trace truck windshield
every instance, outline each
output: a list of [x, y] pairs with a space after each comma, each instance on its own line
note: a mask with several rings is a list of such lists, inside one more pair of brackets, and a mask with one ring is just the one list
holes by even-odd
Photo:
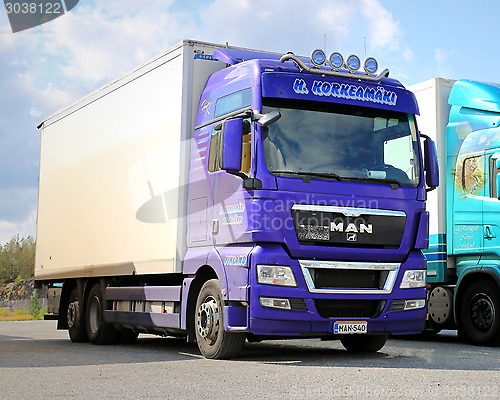
[[268, 170], [275, 175], [288, 176], [309, 176], [319, 179], [332, 179], [340, 181], [365, 181], [371, 183], [396, 184], [402, 186], [417, 186], [420, 178], [419, 148], [413, 115], [370, 108], [278, 99], [265, 99], [263, 113], [279, 109], [282, 119], [264, 129], [264, 141], [265, 157]]

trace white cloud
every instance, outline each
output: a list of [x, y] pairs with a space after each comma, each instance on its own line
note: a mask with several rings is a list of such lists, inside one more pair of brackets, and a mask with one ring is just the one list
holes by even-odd
[[27, 215], [24, 220], [11, 222], [12, 221], [0, 220], [0, 245], [3, 245], [7, 243], [14, 237], [18, 235], [21, 237], [26, 237], [30, 236], [34, 238], [36, 237], [36, 210], [32, 209]]
[[436, 65], [435, 70], [436, 76], [445, 77], [449, 77], [453, 76], [453, 69], [452, 64], [448, 61], [456, 55], [455, 51], [451, 50], [446, 50], [438, 48], [434, 52], [434, 58]]
[[[322, 46], [325, 32], [332, 44], [340, 42], [348, 33], [348, 27], [353, 15], [353, 6], [345, 2], [337, 1], [324, 2], [316, 0], [305, 2], [298, 0], [288, 0], [285, 7], [282, 1], [255, 0], [251, 2], [228, 0], [215, 0], [200, 12], [201, 26], [198, 33], [207, 35], [208, 40], [223, 43], [227, 41], [234, 45], [282, 52], [291, 51], [300, 54], [309, 53], [313, 47]], [[203, 36], [199, 39], [206, 40]]]
[[449, 58], [453, 57], [456, 53], [453, 51], [448, 51], [438, 48], [436, 49], [435, 50], [434, 55], [435, 61], [439, 64], [443, 64], [447, 62]]
[[397, 50], [400, 45], [400, 34], [401, 36], [399, 25], [394, 19], [391, 13], [382, 6], [378, 0], [363, 0], [361, 7], [363, 13], [366, 19], [368, 26], [368, 31], [370, 34], [372, 48], [376, 50]]
[[145, 3], [114, 1], [107, 1], [91, 6], [79, 6], [75, 10], [47, 25], [45, 29], [53, 31], [53, 35], [48, 35], [43, 42], [44, 48], [53, 57], [63, 57], [65, 61], [62, 70], [66, 78], [81, 80], [99, 81], [112, 79], [134, 67], [167, 48], [176, 40], [183, 27], [183, 21], [168, 12], [170, 2], [150, 1], [145, 8]]
[[200, 15], [201, 24], [197, 32], [200, 39], [231, 44], [244, 47], [249, 47], [281, 52], [291, 51], [301, 55], [308, 55], [313, 48], [323, 48], [325, 35], [327, 36], [327, 51], [341, 51], [345, 53], [357, 52], [362, 57], [366, 38], [367, 50], [371, 55], [377, 56], [381, 53], [394, 53], [407, 59], [412, 57], [412, 51], [405, 46], [402, 40], [403, 36], [399, 23], [387, 9], [377, 0], [361, 0], [354, 2], [347, 2], [339, 0], [322, 1], [318, 0], [288, 0], [285, 7], [282, 1], [253, 0], [253, 2], [228, 0], [215, 0], [201, 10]]
[[[38, 47], [41, 57], [48, 59], [54, 70], [49, 82], [44, 82], [45, 77], [38, 72], [37, 86], [48, 87], [51, 83], [56, 88], [64, 90], [69, 81], [104, 83], [124, 73], [166, 49], [176, 42], [187, 37], [204, 41], [223, 43], [227, 41], [233, 45], [258, 48], [280, 52], [292, 51], [306, 56], [314, 47], [322, 47], [326, 34], [329, 51], [344, 49], [350, 51], [363, 48], [365, 37], [370, 52], [402, 52], [405, 58], [411, 57], [411, 51], [402, 45], [399, 24], [378, 0], [361, 0], [356, 2], [308, 0], [288, 0], [285, 7], [282, 1], [252, 0], [215, 0], [209, 3], [201, 3], [194, 7], [188, 7], [183, 11], [173, 11], [174, 0], [145, 2], [109, 0], [105, 2], [80, 4], [71, 12], [40, 27], [40, 35], [19, 35], [15, 44], [12, 40], [0, 37], [0, 49], [7, 47]], [[36, 67], [32, 64], [30, 70], [35, 74]], [[16, 35], [2, 35], [10, 38]], [[20, 59], [19, 63], [27, 61]]]
[[15, 187], [12, 188], [0, 189], [0, 197], [2, 201], [0, 205], [0, 245], [4, 244], [18, 234], [22, 237], [30, 236], [35, 237], [36, 233], [36, 221], [37, 211], [36, 207], [37, 195], [37, 188]]
[[403, 46], [402, 53], [403, 58], [407, 61], [409, 62], [414, 60], [415, 59], [415, 55], [413, 51], [410, 47], [407, 46]]

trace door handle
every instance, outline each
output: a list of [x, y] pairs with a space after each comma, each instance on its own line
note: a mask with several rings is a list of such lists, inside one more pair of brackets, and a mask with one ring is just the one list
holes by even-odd
[[213, 219], [212, 222], [212, 235], [218, 235], [219, 231], [219, 220], [217, 219]]
[[489, 225], [485, 225], [484, 228], [484, 238], [488, 239], [492, 239], [497, 237], [496, 236], [493, 231], [492, 227]]

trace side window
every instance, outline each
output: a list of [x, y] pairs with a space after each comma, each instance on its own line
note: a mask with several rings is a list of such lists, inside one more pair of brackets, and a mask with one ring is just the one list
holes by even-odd
[[414, 153], [412, 140], [410, 136], [402, 137], [390, 140], [384, 142], [384, 164], [392, 165], [404, 171], [410, 179], [417, 179], [415, 168], [415, 161], [413, 158]]
[[[252, 88], [248, 88], [223, 96], [216, 101], [214, 116], [216, 118], [249, 107], [252, 102]], [[243, 122], [243, 140], [241, 172], [248, 175], [251, 169], [251, 120], [246, 118]], [[221, 131], [213, 130], [210, 140], [209, 161], [208, 168], [209, 172], [216, 172], [221, 170], [220, 166], [219, 157], [221, 145]]]
[[243, 136], [242, 157], [241, 172], [249, 176], [251, 169], [251, 151], [252, 147], [251, 140], [251, 120], [246, 118], [243, 122]]
[[497, 198], [497, 176], [500, 171], [497, 167], [497, 159], [498, 159], [500, 155], [499, 153], [496, 153], [489, 157], [489, 181], [490, 197], [495, 198]]
[[[243, 134], [242, 157], [240, 172], [249, 175], [251, 170], [251, 151], [252, 147], [251, 140], [251, 118], [243, 120]], [[209, 159], [209, 163], [208, 168], [209, 172], [216, 172], [221, 170], [219, 161], [219, 157], [221, 145], [221, 130], [217, 130], [213, 129], [210, 140]]]
[[220, 98], [216, 102], [214, 116], [216, 118], [229, 113], [242, 109], [251, 105], [252, 97], [252, 88], [248, 88], [234, 93], [229, 94]]
[[210, 140], [209, 159], [209, 164], [208, 166], [209, 172], [215, 172], [220, 170], [219, 161], [219, 148], [220, 130], [213, 130], [211, 136]]
[[[377, 154], [383, 154], [383, 165], [390, 166], [403, 172], [398, 174], [398, 180], [403, 183], [418, 182], [419, 176], [418, 160], [417, 156], [418, 152], [415, 148], [416, 132], [412, 119], [399, 118], [393, 118], [389, 119], [378, 117], [374, 119], [373, 131], [377, 140], [377, 146], [382, 140], [383, 149], [378, 149]], [[410, 129], [408, 131], [408, 124]]]
[[459, 176], [457, 176], [460, 180], [461, 186], [463, 191], [468, 194], [477, 195], [481, 192], [485, 184], [485, 175], [482, 164], [483, 160], [482, 156], [474, 156], [465, 158], [461, 166], [461, 171], [457, 171]]

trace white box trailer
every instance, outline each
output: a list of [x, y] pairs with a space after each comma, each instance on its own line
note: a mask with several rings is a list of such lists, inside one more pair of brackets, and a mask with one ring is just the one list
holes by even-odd
[[446, 173], [446, 130], [450, 107], [448, 100], [451, 89], [455, 81], [453, 80], [441, 78], [434, 78], [408, 87], [408, 89], [414, 93], [418, 103], [420, 115], [417, 115], [417, 123], [419, 131], [424, 135], [431, 137], [436, 144], [439, 161], [439, 172], [441, 179], [440, 186], [435, 190], [428, 193], [427, 207], [431, 215], [430, 222], [430, 231], [431, 235], [442, 234], [446, 233], [446, 186], [445, 181]]
[[200, 42], [184, 41], [159, 56], [43, 121], [41, 125], [41, 149], [37, 244], [35, 278], [41, 280], [81, 277], [163, 273], [180, 271], [181, 261], [186, 249], [186, 206], [190, 145], [199, 99], [208, 77], [214, 72], [226, 66], [220, 61], [204, 62], [203, 57], [222, 46]]

